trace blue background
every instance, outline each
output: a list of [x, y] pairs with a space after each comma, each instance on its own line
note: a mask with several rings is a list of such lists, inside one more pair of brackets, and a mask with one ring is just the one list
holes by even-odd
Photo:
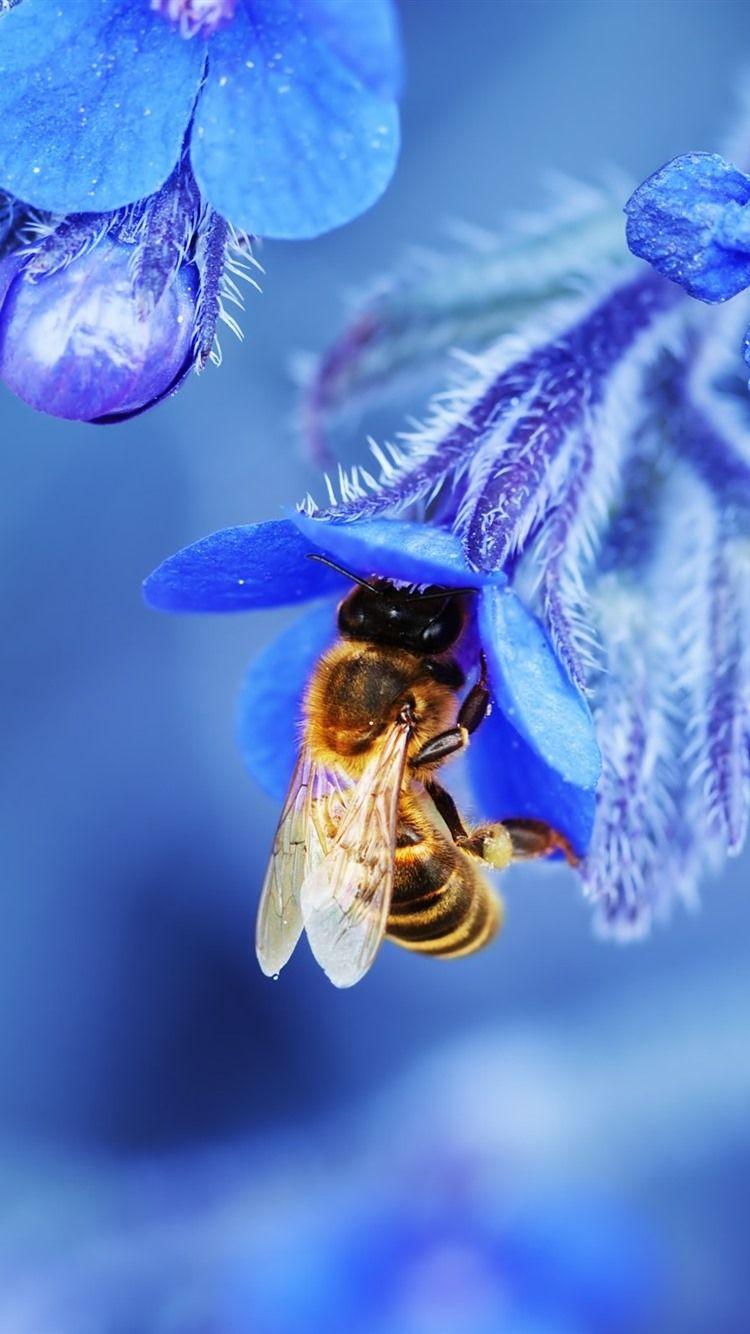
[[[0, 388], [3, 754], [1, 783], [0, 1110], [6, 1205], [0, 1207], [3, 1330], [207, 1330], [377, 1328], [384, 1290], [400, 1293], [415, 1201], [429, 1202], [420, 1224], [428, 1251], [444, 1258], [443, 1213], [465, 1260], [451, 1291], [459, 1305], [428, 1306], [432, 1280], [409, 1281], [422, 1296], [392, 1308], [390, 1329], [566, 1331], [612, 1329], [746, 1330], [745, 1244], [750, 1178], [750, 1092], [747, 859], [703, 887], [703, 907], [628, 949], [595, 940], [575, 881], [563, 870], [513, 872], [504, 882], [509, 918], [501, 941], [476, 959], [446, 967], [385, 947], [370, 977], [351, 993], [336, 993], [301, 948], [277, 985], [259, 975], [252, 948], [253, 914], [278, 809], [245, 778], [233, 739], [235, 701], [248, 658], [289, 619], [285, 613], [215, 618], [160, 616], [141, 605], [140, 580], [169, 552], [221, 526], [271, 517], [319, 481], [296, 444], [290, 354], [321, 350], [341, 326], [345, 297], [401, 259], [407, 245], [441, 244], [443, 222], [457, 218], [490, 227], [510, 208], [537, 208], [549, 167], [589, 181], [614, 163], [636, 181], [677, 152], [719, 148], [733, 111], [732, 88], [750, 49], [750, 11], [743, 0], [405, 1], [402, 13], [408, 64], [402, 159], [392, 189], [367, 217], [315, 243], [265, 246], [263, 296], [248, 291], [244, 347], [223, 336], [224, 366], [193, 378], [179, 398], [122, 427], [92, 428], [39, 417]], [[281, 1279], [256, 1238], [268, 1226], [284, 1239]], [[403, 1229], [408, 1241], [380, 1256], [373, 1241]], [[207, 1236], [222, 1259], [202, 1278]], [[344, 1238], [324, 1239], [337, 1218], [348, 1220]], [[484, 1308], [478, 1264], [494, 1294]]]

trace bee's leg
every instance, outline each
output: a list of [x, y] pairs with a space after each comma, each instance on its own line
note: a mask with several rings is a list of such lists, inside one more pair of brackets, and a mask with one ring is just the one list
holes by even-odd
[[467, 832], [452, 796], [436, 782], [432, 780], [425, 783], [425, 787], [457, 846], [471, 855], [498, 869], [504, 869], [513, 858], [513, 850], [510, 836], [504, 825], [500, 823], [484, 826], [471, 832]]
[[469, 691], [463, 701], [458, 712], [457, 725], [466, 729], [467, 734], [472, 735], [484, 720], [489, 710], [491, 698], [487, 682], [487, 667], [485, 655], [481, 652], [480, 659], [480, 670], [479, 679]]
[[551, 827], [541, 821], [519, 818], [478, 827], [465, 836], [456, 838], [456, 843], [464, 851], [499, 869], [506, 867], [511, 861], [528, 860], [548, 856], [556, 852], [562, 852], [570, 865], [575, 866], [579, 860], [566, 839]]
[[545, 823], [531, 819], [518, 818], [506, 820], [504, 824], [512, 843], [514, 860], [525, 860], [547, 856], [555, 852], [562, 852], [570, 866], [578, 866], [579, 859], [564, 836]]
[[447, 827], [454, 841], [467, 837], [467, 832], [452, 796], [434, 780], [425, 781], [425, 788], [432, 800], [434, 805]]
[[456, 844], [463, 851], [496, 869], [505, 869], [515, 857], [511, 836], [504, 823], [499, 822], [479, 827], [461, 837], [456, 838]]
[[475, 732], [487, 715], [490, 704], [490, 693], [486, 683], [483, 664], [482, 673], [479, 681], [469, 690], [460, 707], [457, 719], [457, 725], [464, 728], [469, 735]]
[[478, 728], [488, 712], [490, 701], [490, 694], [484, 679], [484, 662], [480, 679], [469, 691], [459, 709], [456, 726], [430, 739], [409, 762], [411, 768], [418, 768], [423, 765], [439, 763], [466, 746], [470, 735]]
[[440, 763], [451, 755], [465, 748], [468, 742], [468, 731], [464, 726], [457, 725], [452, 728], [431, 738], [409, 762], [409, 766], [413, 769], [417, 769], [422, 766]]

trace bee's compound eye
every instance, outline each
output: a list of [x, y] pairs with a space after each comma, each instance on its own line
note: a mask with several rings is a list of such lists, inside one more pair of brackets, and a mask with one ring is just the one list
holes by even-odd
[[352, 632], [361, 626], [362, 616], [362, 608], [352, 604], [352, 599], [348, 598], [341, 603], [338, 612], [338, 623], [339, 629], [343, 632]]
[[440, 614], [423, 627], [420, 634], [421, 645], [423, 650], [429, 652], [440, 652], [454, 644], [460, 634], [463, 623], [463, 618], [460, 606], [455, 599], [451, 599]]
[[372, 614], [371, 608], [374, 594], [365, 589], [357, 588], [344, 599], [339, 608], [338, 615], [338, 626], [341, 633], [354, 637], [365, 637], [370, 625]]

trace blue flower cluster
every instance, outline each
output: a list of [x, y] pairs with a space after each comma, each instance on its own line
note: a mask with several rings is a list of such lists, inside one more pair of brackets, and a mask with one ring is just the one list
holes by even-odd
[[21, 0], [0, 8], [0, 332], [0, 379], [35, 408], [88, 422], [117, 420], [149, 407], [176, 389], [189, 371], [218, 356], [215, 336], [219, 320], [240, 333], [228, 305], [242, 305], [235, 277], [250, 277], [250, 237], [296, 239], [316, 236], [357, 216], [377, 199], [391, 178], [398, 151], [399, 40], [390, 0], [159, 0], [78, 0], [72, 5], [50, 6], [46, 0]]
[[[690, 898], [707, 863], [744, 843], [750, 785], [750, 624], [746, 572], [750, 535], [750, 466], [717, 341], [693, 324], [682, 292], [719, 303], [750, 285], [749, 177], [714, 154], [689, 154], [663, 167], [627, 203], [629, 247], [657, 271], [639, 270], [622, 245], [619, 206], [595, 190], [572, 197], [522, 240], [503, 238], [433, 263], [415, 279], [386, 284], [361, 308], [305, 386], [306, 420], [314, 453], [325, 455], [330, 418], [363, 392], [386, 397], [416, 369], [440, 382], [447, 343], [463, 342], [473, 353], [459, 382], [433, 399], [423, 424], [375, 453], [376, 473], [354, 468], [322, 509], [309, 502], [291, 518], [219, 532], [168, 559], [146, 583], [148, 601], [165, 610], [234, 610], [311, 600], [315, 607], [254, 665], [245, 691], [241, 740], [249, 769], [280, 797], [293, 769], [301, 697], [313, 665], [332, 641], [343, 576], [306, 556], [328, 555], [359, 577], [475, 590], [471, 623], [472, 669], [486, 661], [492, 709], [471, 745], [469, 767], [476, 802], [486, 820], [527, 817], [550, 825], [568, 840], [601, 927], [622, 936], [639, 934], [678, 897]], [[229, 305], [242, 305], [237, 279], [253, 280], [252, 237], [312, 237], [351, 218], [378, 198], [391, 175], [398, 147], [399, 48], [391, 0], [143, 0], [86, 0], [50, 9], [44, 0], [17, 0], [0, 11], [0, 151], [0, 378], [33, 406], [73, 419], [119, 421], [156, 404], [218, 353], [218, 323], [240, 332]]]
[[[442, 297], [428, 304], [423, 283], [401, 284], [353, 315], [351, 324], [308, 384], [309, 423], [320, 451], [330, 410], [337, 412], [362, 388], [387, 390], [420, 359], [441, 375], [445, 326], [473, 320], [475, 353], [456, 385], [437, 394], [422, 424], [386, 447], [373, 446], [376, 469], [340, 473], [339, 495], [323, 510], [309, 502], [290, 520], [217, 534], [167, 560], [145, 584], [152, 605], [175, 610], [228, 610], [341, 595], [334, 573], [304, 560], [311, 549], [329, 554], [361, 575], [479, 588], [476, 631], [490, 667], [493, 711], [471, 742], [468, 767], [481, 816], [497, 820], [515, 813], [546, 820], [567, 835], [581, 860], [578, 872], [599, 929], [623, 939], [641, 935], [679, 899], [690, 901], [706, 868], [744, 844], [750, 793], [750, 609], [746, 571], [750, 549], [750, 463], [723, 359], [724, 340], [695, 332], [681, 291], [657, 274], [639, 271], [622, 245], [614, 257], [608, 239], [591, 258], [586, 249], [593, 216], [604, 219], [614, 206], [604, 200], [555, 212], [537, 238], [546, 255], [546, 281], [526, 285], [527, 321], [507, 338], [519, 285], [492, 276], [497, 257], [485, 244], [467, 259], [463, 272], [476, 282], [473, 306], [465, 280], [451, 288], [455, 259], [434, 260], [431, 278]], [[333, 606], [322, 601], [253, 665], [246, 689], [241, 741], [250, 770], [272, 791], [280, 792], [291, 768], [301, 693], [312, 666], [336, 631]], [[580, 275], [589, 258], [592, 275], [581, 292]], [[512, 242], [497, 247], [512, 263]]]

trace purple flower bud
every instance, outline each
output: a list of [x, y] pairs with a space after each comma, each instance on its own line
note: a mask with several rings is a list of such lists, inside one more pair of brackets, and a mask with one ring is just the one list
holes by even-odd
[[188, 261], [178, 268], [155, 305], [146, 308], [137, 298], [132, 275], [133, 248], [108, 236], [54, 271], [40, 274], [17, 252], [0, 262], [0, 378], [16, 395], [35, 408], [66, 419], [96, 422], [123, 419], [143, 411], [174, 391], [194, 364], [193, 337], [199, 282], [197, 267]]

